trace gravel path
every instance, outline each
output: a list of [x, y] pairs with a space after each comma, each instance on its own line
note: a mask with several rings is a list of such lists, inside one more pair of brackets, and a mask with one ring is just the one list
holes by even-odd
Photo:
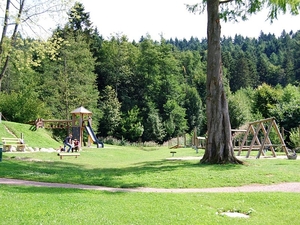
[[56, 183], [39, 182], [14, 179], [0, 178], [0, 184], [11, 185], [22, 185], [39, 187], [74, 188], [89, 190], [94, 190], [114, 192], [138, 192], [151, 193], [149, 192], [158, 193], [195, 193], [200, 192], [213, 193], [228, 192], [226, 193], [243, 192], [295, 192], [300, 193], [300, 182], [285, 183], [269, 185], [251, 185], [236, 187], [230, 187], [208, 188], [190, 188], [174, 189], [152, 188], [146, 188], [142, 187], [138, 188], [115, 188], [99, 186], [70, 184]]

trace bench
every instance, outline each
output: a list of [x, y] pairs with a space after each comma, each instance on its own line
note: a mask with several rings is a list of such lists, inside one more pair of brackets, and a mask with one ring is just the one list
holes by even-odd
[[177, 151], [170, 151], [171, 154], [172, 152], [172, 158], [176, 152]]
[[3, 151], [12, 151], [12, 147], [16, 147], [16, 150], [19, 151], [25, 151], [26, 146], [20, 138], [2, 138], [3, 147]]
[[79, 157], [80, 155], [80, 153], [67, 153], [61, 152], [56, 155], [60, 156], [60, 159], [64, 158], [62, 157], [65, 156], [75, 156], [76, 159], [78, 155]]

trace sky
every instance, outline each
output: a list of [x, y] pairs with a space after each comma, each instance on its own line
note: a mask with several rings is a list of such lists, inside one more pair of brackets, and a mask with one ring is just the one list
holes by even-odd
[[[192, 37], [201, 39], [206, 38], [207, 20], [206, 15], [193, 14], [187, 11], [185, 4], [192, 4], [200, 1], [194, 0], [77, 0], [85, 6], [85, 11], [90, 13], [90, 18], [93, 23], [94, 27], [97, 27], [100, 34], [103, 38], [108, 39], [113, 35], [119, 34], [127, 36], [130, 41], [134, 40], [139, 41], [142, 36], [150, 35], [152, 39], [157, 40], [162, 36], [166, 39], [175, 38], [181, 39], [185, 38], [188, 40]], [[278, 38], [284, 29], [287, 32], [300, 30], [300, 15], [296, 16], [286, 15], [279, 15], [279, 19], [272, 24], [266, 20], [267, 16], [266, 11], [253, 16], [246, 22], [242, 21], [237, 23], [229, 22], [221, 22], [221, 36], [233, 37], [237, 34], [247, 37], [252, 37], [257, 38], [261, 32], [275, 34]]]

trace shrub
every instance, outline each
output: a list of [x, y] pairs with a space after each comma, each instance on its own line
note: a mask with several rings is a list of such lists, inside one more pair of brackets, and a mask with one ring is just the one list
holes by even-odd
[[290, 133], [290, 139], [291, 143], [290, 143], [293, 148], [300, 148], [300, 128], [292, 128], [291, 132]]

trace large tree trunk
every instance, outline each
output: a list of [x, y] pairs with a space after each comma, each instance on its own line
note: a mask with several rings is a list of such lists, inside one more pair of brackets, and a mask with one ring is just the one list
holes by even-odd
[[208, 46], [207, 67], [207, 82], [206, 86], [207, 92], [206, 106], [207, 122], [207, 129], [208, 129], [205, 153], [200, 162], [205, 163], [219, 164], [228, 163], [243, 163], [234, 156], [234, 152], [232, 144], [231, 127], [229, 116], [228, 105], [223, 85], [222, 76], [220, 38], [221, 28], [219, 18], [219, 0], [208, 0], [207, 3], [208, 22], [207, 31]]

